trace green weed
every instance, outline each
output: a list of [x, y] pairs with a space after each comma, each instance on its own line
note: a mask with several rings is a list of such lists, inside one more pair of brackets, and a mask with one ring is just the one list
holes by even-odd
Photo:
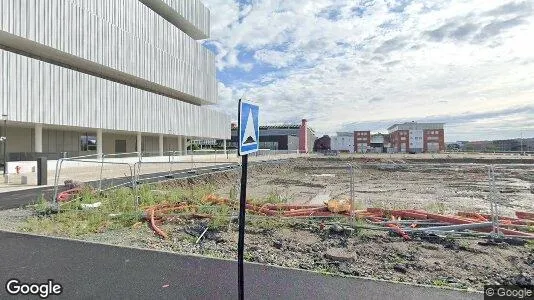
[[231, 221], [230, 214], [230, 209], [229, 207], [225, 205], [220, 205], [217, 209], [212, 215], [212, 217], [210, 221], [210, 228], [212, 228], [216, 230], [223, 230], [227, 229]]
[[432, 281], [432, 285], [442, 287], [442, 286], [446, 286], [447, 284], [444, 280], [438, 279]]

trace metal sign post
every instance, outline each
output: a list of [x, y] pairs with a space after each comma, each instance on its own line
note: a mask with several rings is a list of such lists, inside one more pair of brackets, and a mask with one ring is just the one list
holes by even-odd
[[242, 171], [240, 193], [239, 227], [238, 240], [238, 291], [239, 299], [242, 300], [244, 299], [244, 269], [243, 271], [244, 263], [244, 246], [245, 224], [246, 197], [247, 174], [248, 162], [248, 155], [244, 155], [242, 158]]
[[245, 223], [247, 173], [248, 165], [248, 154], [253, 153], [259, 150], [259, 106], [240, 99], [239, 101], [238, 114], [238, 146], [238, 155], [242, 157], [242, 169], [240, 193], [239, 229], [238, 244], [238, 295], [240, 300], [244, 300], [244, 274], [243, 269]]

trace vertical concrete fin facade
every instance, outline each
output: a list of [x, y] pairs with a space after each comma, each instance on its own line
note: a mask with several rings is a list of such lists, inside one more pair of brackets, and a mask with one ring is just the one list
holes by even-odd
[[210, 37], [210, 11], [198, 0], [138, 0], [171, 23], [190, 36], [195, 39], [205, 39]]
[[[149, 151], [158, 151], [162, 148], [157, 139], [158, 134], [169, 136], [174, 142], [167, 147], [175, 147], [178, 135], [199, 138], [230, 139], [230, 116], [203, 105], [216, 103], [218, 98], [215, 59], [214, 54], [194, 39], [209, 36], [209, 10], [198, 0], [149, 0], [141, 2], [137, 0], [1, 0], [0, 5], [0, 114], [6, 114], [8, 123], [20, 124], [22, 128], [34, 128], [36, 123], [43, 127], [43, 142], [29, 147], [36, 151], [40, 149], [38, 144], [42, 144], [45, 151], [89, 151], [80, 149], [79, 132], [91, 132], [98, 136], [97, 150], [100, 155], [121, 147], [115, 147], [114, 142], [127, 140], [127, 149], [133, 149], [136, 143], [123, 136], [135, 137], [138, 132], [148, 139]], [[47, 147], [47, 130], [69, 131], [69, 146], [62, 145], [52, 148]], [[146, 4], [165, 7], [166, 13], [181, 19], [178, 26], [164, 17], [164, 13]], [[37, 142], [39, 130], [36, 126], [35, 135], [29, 134]], [[26, 145], [21, 143], [19, 149]]]
[[[97, 76], [196, 104], [213, 104], [217, 102], [217, 86], [215, 60], [213, 53], [171, 23], [137, 0], [59, 0], [49, 1], [4, 0], [0, 2], [0, 46], [15, 52]], [[203, 19], [210, 16], [207, 10], [199, 1], [183, 0], [187, 14], [196, 15], [198, 9]]]

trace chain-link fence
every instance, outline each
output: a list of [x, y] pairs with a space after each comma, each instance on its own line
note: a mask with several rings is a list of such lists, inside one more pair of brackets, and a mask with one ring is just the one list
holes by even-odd
[[[59, 187], [65, 183], [77, 185], [84, 183], [88, 184], [100, 191], [116, 188], [123, 186], [134, 187], [142, 183], [159, 182], [184, 177], [189, 177], [198, 173], [210, 173], [234, 167], [241, 162], [234, 151], [211, 150], [200, 153], [193, 152], [169, 151], [163, 153], [139, 152], [98, 155], [90, 155], [68, 158], [61, 158], [55, 161], [54, 178], [54, 183], [55, 188], [54, 199], [58, 196]], [[251, 162], [266, 161], [299, 157], [305, 155], [297, 152], [262, 150], [250, 157]]]
[[[515, 278], [517, 271], [528, 267], [528, 261], [500, 259], [504, 257], [524, 257], [527, 241], [534, 238], [531, 232], [534, 220], [527, 220], [534, 209], [534, 164], [458, 162], [397, 156], [365, 157], [282, 154], [282, 158], [302, 157], [298, 159], [283, 159], [274, 153], [262, 153], [251, 157], [248, 173], [245, 248], [245, 260], [328, 273], [352, 275], [453, 287], [478, 289], [492, 280], [504, 283]], [[50, 219], [59, 224], [54, 230], [98, 239], [113, 243], [118, 235], [107, 233], [120, 228], [121, 244], [145, 245], [152, 248], [207, 255], [233, 259], [236, 254], [240, 172], [239, 158], [233, 155], [226, 160], [217, 155], [184, 155], [170, 151], [167, 156], [130, 154], [97, 158], [64, 159], [62, 164], [85, 164], [99, 177], [115, 180], [112, 184], [105, 182], [61, 205], [60, 213]], [[37, 220], [33, 228], [48, 228], [49, 223]], [[499, 261], [491, 267], [492, 276], [488, 277], [488, 261]], [[119, 172], [124, 173], [124, 185], [114, 176]], [[58, 179], [69, 168], [59, 168]]]

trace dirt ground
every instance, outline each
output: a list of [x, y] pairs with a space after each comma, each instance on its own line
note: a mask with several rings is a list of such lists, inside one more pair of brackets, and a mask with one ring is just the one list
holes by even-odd
[[[245, 259], [249, 261], [298, 268], [332, 274], [367, 277], [448, 287], [482, 290], [484, 284], [534, 284], [534, 242], [519, 245], [503, 244], [488, 246], [481, 245], [482, 238], [451, 238], [421, 234], [409, 242], [385, 230], [362, 229], [351, 225], [365, 225], [362, 221], [352, 224], [343, 219], [335, 220], [282, 220], [247, 214]], [[458, 211], [489, 212], [488, 167], [471, 162], [459, 162], [412, 161], [397, 159], [349, 160], [312, 158], [273, 162], [250, 166], [247, 198], [306, 204], [319, 204], [331, 198], [350, 198], [350, 186], [349, 163], [354, 168], [354, 198], [359, 208], [373, 207], [407, 209], [421, 209], [441, 213], [454, 213]], [[214, 230], [209, 228], [197, 244], [197, 239], [208, 226], [207, 220], [177, 218], [160, 226], [171, 238], [164, 240], [155, 236], [146, 223], [133, 227], [88, 234], [77, 238], [98, 242], [235, 259], [237, 243], [237, 212], [234, 210], [231, 222], [226, 228]], [[515, 210], [534, 211], [534, 164], [495, 165], [497, 194], [502, 214], [512, 216]], [[234, 198], [239, 186], [239, 173], [231, 172], [170, 184], [161, 184], [158, 189], [180, 186], [211, 184], [220, 197]], [[19, 230], [32, 212], [29, 208], [0, 212], [0, 228]]]
[[[392, 209], [423, 209], [443, 213], [454, 213], [458, 211], [490, 212], [488, 170], [487, 165], [474, 163], [415, 162], [408, 160], [395, 160], [387, 159], [367, 161], [361, 160], [315, 159], [299, 159], [287, 164], [273, 164], [266, 168], [256, 168], [251, 171], [247, 191], [248, 198], [267, 198], [278, 197], [288, 202], [303, 204], [320, 204], [329, 199], [350, 198], [350, 177], [349, 164], [354, 168], [354, 198], [358, 208], [377, 207]], [[534, 164], [505, 164], [494, 166], [497, 192], [497, 200], [500, 204], [501, 214], [514, 217], [514, 210], [534, 211], [534, 195], [531, 191], [534, 181]], [[223, 197], [228, 197], [232, 182], [220, 186], [216, 192]], [[233, 185], [237, 188], [239, 178], [235, 177]]]

